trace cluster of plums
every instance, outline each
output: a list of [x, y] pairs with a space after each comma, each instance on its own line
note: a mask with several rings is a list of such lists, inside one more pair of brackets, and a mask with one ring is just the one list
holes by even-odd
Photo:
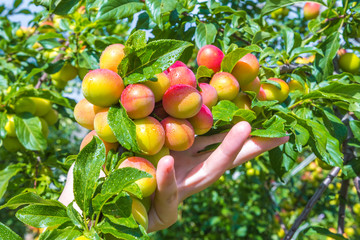
[[5, 149], [11, 152], [14, 152], [25, 149], [18, 139], [16, 131], [16, 127], [14, 119], [14, 114], [18, 114], [26, 112], [30, 113], [35, 116], [39, 117], [41, 125], [41, 131], [45, 139], [49, 133], [49, 127], [55, 124], [58, 120], [58, 112], [54, 109], [52, 107], [51, 101], [42, 98], [36, 97], [22, 97], [16, 101], [13, 107], [14, 113], [8, 114], [7, 115], [7, 122], [5, 125], [5, 129], [7, 133], [5, 138], [3, 141], [3, 145]]
[[[107, 47], [102, 53], [100, 60], [100, 69], [89, 71], [82, 80], [82, 91], [85, 98], [78, 102], [74, 110], [75, 119], [80, 125], [92, 131], [84, 138], [80, 150], [91, 141], [95, 134], [104, 142], [107, 152], [111, 149], [116, 150], [119, 145], [118, 141], [108, 122], [108, 115], [109, 109], [112, 105], [121, 103], [127, 114], [133, 121], [136, 127], [136, 137], [138, 146], [142, 153], [123, 161], [119, 167], [134, 167], [149, 173], [154, 177], [142, 179], [137, 182], [145, 198], [149, 197], [156, 189], [155, 173], [157, 164], [160, 158], [168, 154], [172, 151], [184, 151], [190, 148], [194, 142], [195, 136], [205, 134], [211, 129], [213, 124], [212, 107], [222, 100], [232, 101], [235, 105], [242, 109], [251, 109], [251, 101], [249, 97], [244, 91], [251, 91], [256, 93], [259, 100], [277, 100], [282, 103], [287, 97], [289, 92], [289, 85], [281, 79], [268, 79], [280, 84], [280, 88], [275, 85], [268, 83], [261, 84], [258, 76], [260, 64], [253, 54], [247, 54], [237, 62], [231, 73], [220, 71], [224, 53], [214, 45], [206, 45], [199, 50], [197, 57], [198, 66], [204, 66], [211, 69], [214, 73], [210, 80], [198, 84], [194, 72], [182, 62], [177, 61], [165, 71], [156, 75], [157, 81], [148, 80], [144, 82], [125, 85], [118, 73], [118, 66], [125, 56], [123, 44], [114, 44]], [[293, 88], [303, 88], [301, 84], [296, 82]]]

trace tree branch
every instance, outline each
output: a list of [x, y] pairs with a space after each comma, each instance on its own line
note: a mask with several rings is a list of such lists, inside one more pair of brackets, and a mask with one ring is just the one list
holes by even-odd
[[308, 202], [303, 211], [300, 215], [296, 220], [291, 228], [284, 238], [284, 240], [291, 240], [292, 236], [294, 235], [296, 231], [302, 223], [307, 217], [310, 212], [314, 206], [328, 186], [339, 173], [340, 169], [339, 167], [334, 167], [329, 174], [323, 181], [318, 188], [315, 193]]
[[355, 177], [353, 181], [354, 181], [354, 185], [356, 189], [359, 199], [360, 199], [360, 177], [358, 176], [356, 177]]
[[[235, 34], [230, 35], [240, 41], [244, 42], [246, 45], [251, 45], [251, 42], [248, 41], [238, 36], [234, 33]], [[224, 29], [220, 28], [219, 31], [223, 33], [224, 33]]]
[[338, 223], [338, 227], [337, 232], [340, 234], [344, 234], [345, 218], [346, 200], [348, 191], [349, 183], [349, 179], [346, 180], [342, 180], [341, 187], [339, 194], [340, 204], [339, 204]]
[[298, 68], [300, 68], [304, 66], [308, 66], [305, 64], [284, 64], [279, 66], [280, 70], [280, 74], [291, 73]]

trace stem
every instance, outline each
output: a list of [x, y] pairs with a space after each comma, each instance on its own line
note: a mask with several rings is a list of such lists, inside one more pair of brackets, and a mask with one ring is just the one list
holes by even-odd
[[339, 206], [338, 221], [338, 227], [337, 232], [340, 234], [344, 234], [345, 218], [346, 200], [348, 191], [349, 183], [349, 179], [346, 180], [342, 180], [341, 187], [339, 195], [340, 202]]
[[37, 156], [36, 159], [37, 161], [35, 167], [35, 176], [34, 185], [34, 189], [36, 188], [37, 184], [37, 178], [38, 172], [38, 168], [41, 163], [41, 159], [40, 156]]
[[354, 185], [356, 189], [359, 199], [360, 199], [360, 177], [358, 176], [356, 177], [355, 177], [353, 181], [354, 181]]
[[322, 194], [326, 189], [328, 186], [339, 173], [340, 169], [339, 167], [334, 167], [329, 174], [323, 181], [318, 188], [305, 207], [303, 211], [300, 215], [296, 220], [291, 228], [284, 238], [284, 240], [291, 240], [291, 239], [304, 220], [305, 220], [314, 206], [320, 198]]

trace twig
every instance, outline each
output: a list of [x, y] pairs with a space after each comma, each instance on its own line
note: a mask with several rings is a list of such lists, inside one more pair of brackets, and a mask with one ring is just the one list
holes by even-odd
[[346, 180], [342, 180], [341, 187], [339, 194], [340, 204], [339, 204], [338, 223], [338, 227], [337, 232], [340, 234], [344, 234], [345, 218], [346, 200], [348, 191], [349, 183], [349, 179]]
[[305, 64], [284, 64], [279, 66], [280, 72], [280, 74], [291, 73], [298, 68], [300, 68], [304, 66], [308, 66]]
[[355, 177], [353, 181], [354, 181], [354, 185], [356, 189], [359, 199], [360, 199], [360, 177], [358, 176], [356, 177]]
[[323, 181], [318, 188], [315, 193], [308, 202], [304, 209], [300, 215], [296, 220], [291, 228], [284, 238], [284, 240], [290, 240], [304, 220], [305, 220], [312, 209], [321, 196], [328, 186], [339, 173], [340, 169], [339, 167], [334, 167], [329, 174]]
[[38, 169], [40, 163], [41, 165], [41, 160], [40, 156], [37, 156], [36, 159], [37, 161], [35, 167], [35, 176], [34, 185], [34, 189], [35, 189], [37, 185], [37, 181]]
[[[247, 45], [251, 45], [251, 42], [248, 41], [238, 36], [234, 33], [235, 34], [230, 35], [235, 38], [236, 38], [236, 39], [241, 41], [245, 43]], [[219, 31], [223, 33], [224, 33], [224, 29], [220, 28]]]

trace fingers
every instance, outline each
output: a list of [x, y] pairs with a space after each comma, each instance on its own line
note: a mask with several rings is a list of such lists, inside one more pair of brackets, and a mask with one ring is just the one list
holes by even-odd
[[254, 137], [250, 139], [246, 142], [241, 150], [237, 156], [235, 160], [229, 168], [230, 169], [242, 164], [243, 163], [249, 160], [250, 160], [264, 152], [268, 151], [276, 147], [285, 143], [290, 139], [287, 135], [286, 137], [278, 138], [266, 138]]
[[70, 168], [68, 172], [65, 186], [58, 200], [59, 201], [66, 206], [70, 204], [74, 199], [73, 186], [73, 171], [75, 163], [70, 167]]
[[227, 135], [219, 147], [209, 156], [207, 160], [199, 164], [188, 173], [186, 177], [179, 187], [179, 192], [180, 194], [179, 199], [182, 200], [189, 196], [202, 190], [209, 186], [217, 180], [232, 164], [235, 159], [242, 148], [244, 143], [248, 138], [251, 131], [251, 127], [249, 123], [245, 122], [240, 122], [233, 127]]
[[169, 156], [164, 156], [159, 162], [157, 166], [156, 178], [157, 182], [157, 188], [152, 204], [149, 214], [149, 224], [148, 231], [150, 232], [160, 230], [169, 227], [177, 221], [178, 211], [178, 193], [176, 180], [175, 178], [174, 161], [173, 157]]

